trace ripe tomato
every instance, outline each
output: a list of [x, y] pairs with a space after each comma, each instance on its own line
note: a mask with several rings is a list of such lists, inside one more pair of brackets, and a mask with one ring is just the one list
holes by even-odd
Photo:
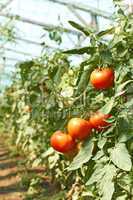
[[65, 153], [71, 151], [75, 146], [76, 145], [74, 141], [71, 136], [60, 131], [56, 131], [51, 137], [50, 142], [52, 147], [57, 151], [62, 152], [60, 153]]
[[86, 120], [79, 118], [72, 118], [68, 123], [68, 127], [67, 125], [69, 135], [73, 136], [72, 137], [72, 138], [82, 140], [88, 137], [91, 132], [91, 124]]
[[111, 115], [109, 114], [105, 114], [98, 112], [96, 113], [90, 117], [89, 123], [90, 122], [92, 126], [92, 127], [98, 130], [103, 130], [103, 128], [108, 126], [111, 125], [111, 124], [105, 121], [107, 119], [111, 117]]
[[95, 87], [93, 88], [100, 89], [107, 89], [113, 86], [114, 80], [114, 70], [110, 68], [103, 68], [99, 69], [100, 68], [96, 69], [91, 73], [90, 80], [91, 84]]

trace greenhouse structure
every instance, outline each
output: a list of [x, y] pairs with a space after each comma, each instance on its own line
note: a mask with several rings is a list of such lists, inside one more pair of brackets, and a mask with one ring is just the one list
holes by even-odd
[[0, 139], [0, 200], [133, 200], [133, 0], [11, 0], [0, 0]]

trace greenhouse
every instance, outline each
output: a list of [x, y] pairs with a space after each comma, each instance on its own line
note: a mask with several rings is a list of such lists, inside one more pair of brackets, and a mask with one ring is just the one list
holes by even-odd
[[0, 138], [0, 200], [133, 200], [133, 0], [11, 0], [0, 0]]

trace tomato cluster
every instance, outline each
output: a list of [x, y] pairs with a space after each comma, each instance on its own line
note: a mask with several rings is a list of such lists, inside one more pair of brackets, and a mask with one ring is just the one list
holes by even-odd
[[[60, 130], [55, 132], [51, 137], [50, 142], [51, 142], [51, 146], [57, 151], [66, 154], [71, 154], [71, 152], [76, 152], [79, 150], [78, 146], [79, 148], [78, 142], [84, 140], [91, 135], [92, 131], [92, 129], [97, 129], [95, 130], [100, 131], [107, 127], [111, 125], [112, 124], [106, 121], [106, 120], [112, 116], [109, 114], [104, 114], [100, 112], [96, 112], [91, 116], [89, 120], [87, 120], [79, 118], [74, 118], [70, 119], [67, 125], [67, 128], [68, 134], [61, 131]], [[114, 82], [114, 73], [113, 69], [109, 68], [104, 68], [100, 69], [96, 69], [91, 73], [90, 80], [91, 84], [97, 89], [107, 89], [113, 86]]]
[[82, 140], [80, 141], [84, 140], [91, 135], [92, 131], [93, 128], [99, 131], [100, 131], [106, 127], [107, 127], [111, 124], [105, 121], [105, 120], [111, 117], [111, 115], [106, 115], [99, 112], [98, 112], [91, 116], [89, 120], [89, 121], [79, 118], [73, 118], [69, 121], [67, 126], [68, 134], [65, 133], [59, 130], [54, 133], [51, 137], [51, 145], [55, 150], [60, 152], [63, 153], [68, 153], [72, 151], [76, 148], [77, 148], [77, 141]]

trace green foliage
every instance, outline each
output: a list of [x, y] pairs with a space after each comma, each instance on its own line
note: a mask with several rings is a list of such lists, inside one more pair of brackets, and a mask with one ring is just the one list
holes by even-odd
[[82, 167], [83, 164], [89, 161], [92, 156], [92, 152], [94, 147], [94, 143], [93, 141], [89, 139], [89, 140], [85, 142], [77, 156], [75, 156], [75, 157], [70, 165], [68, 169], [71, 170], [75, 170]]
[[111, 150], [111, 155], [110, 157], [113, 163], [119, 168], [126, 171], [130, 171], [132, 166], [131, 159], [129, 154], [126, 148], [125, 144], [121, 143], [119, 143], [115, 145], [114, 149]]

